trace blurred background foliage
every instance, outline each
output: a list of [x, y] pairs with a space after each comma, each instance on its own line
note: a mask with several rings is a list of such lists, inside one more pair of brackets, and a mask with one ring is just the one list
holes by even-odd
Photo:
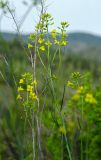
[[[26, 54], [27, 48], [26, 43], [25, 46], [26, 52], [17, 38], [12, 41], [5, 41], [1, 35], [0, 42], [0, 152], [1, 160], [7, 159], [28, 160], [32, 159], [32, 155], [31, 136], [31, 131], [29, 125], [25, 121], [23, 110], [20, 104], [16, 101], [17, 93], [17, 87], [18, 81], [21, 75], [22, 74], [28, 71], [31, 71], [31, 67], [30, 63]], [[88, 72], [92, 78], [88, 78], [88, 84], [92, 83], [94, 88], [94, 92], [99, 102], [96, 107], [92, 106], [88, 111], [88, 115], [91, 115], [91, 119], [87, 123], [91, 125], [90, 131], [87, 136], [89, 139], [89, 156], [91, 160], [96, 160], [94, 159], [100, 160], [101, 155], [100, 155], [101, 125], [100, 121], [101, 103], [101, 84], [100, 86], [101, 80], [101, 68], [100, 64], [97, 60], [93, 59], [89, 59], [78, 54], [76, 55], [72, 52], [67, 51], [67, 53], [62, 52], [62, 58], [63, 60], [61, 70], [58, 70], [57, 63], [58, 59], [58, 55], [55, 61], [53, 68], [54, 73], [58, 79], [53, 83], [55, 83], [56, 93], [60, 101], [56, 103], [60, 103], [63, 90], [64, 83], [68, 80], [72, 72], [77, 71], [83, 74]], [[50, 110], [52, 104], [50, 96], [50, 93], [46, 95], [45, 103], [47, 108], [44, 112], [45, 120], [43, 116], [43, 125], [44, 123], [42, 134], [42, 145], [43, 147], [44, 159], [60, 160], [60, 147], [61, 149], [60, 136], [57, 127], [55, 127], [53, 122], [52, 122]], [[74, 149], [73, 151], [75, 156], [74, 160], [80, 159], [78, 155], [80, 151], [78, 138], [75, 138], [76, 135], [74, 134], [70, 124], [69, 132], [68, 133], [72, 143], [73, 143]], [[44, 74], [41, 70], [40, 62], [41, 61], [37, 60], [37, 74], [38, 82], [41, 87], [44, 83]], [[72, 117], [73, 112], [71, 107], [71, 111], [67, 110]], [[44, 94], [41, 100], [42, 105], [44, 101]], [[68, 99], [68, 95], [68, 91], [65, 98]], [[53, 53], [54, 49], [51, 49], [51, 54]], [[64, 160], [69, 158], [64, 156]], [[84, 144], [85, 140], [86, 135], [84, 135]], [[64, 155], [66, 151], [64, 147]], [[90, 51], [89, 54], [93, 54]], [[39, 87], [39, 92], [41, 91]], [[40, 75], [41, 72], [41, 77]]]

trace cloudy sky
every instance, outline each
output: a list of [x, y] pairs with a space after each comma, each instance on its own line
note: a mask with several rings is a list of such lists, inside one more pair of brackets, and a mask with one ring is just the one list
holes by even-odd
[[[70, 24], [68, 31], [70, 32], [74, 32], [76, 31], [92, 33], [94, 34], [101, 35], [101, 0], [47, 0], [48, 8], [48, 12], [50, 12], [54, 18], [55, 22], [55, 27], [58, 26], [61, 21], [68, 21]], [[35, 23], [36, 23], [37, 19], [38, 11], [38, 7], [33, 7], [33, 8], [28, 16], [21, 29], [22, 32], [28, 32], [26, 33], [33, 32]], [[10, 0], [11, 7], [16, 9], [16, 19], [17, 23], [19, 23], [21, 19], [21, 18], [27, 9], [27, 6], [22, 5], [22, 0]], [[3, 18], [0, 25], [2, 31], [16, 31], [16, 28], [14, 23], [10, 16], [11, 15], [8, 15], [4, 17]], [[31, 0], [26, 0], [30, 6], [31, 3]]]

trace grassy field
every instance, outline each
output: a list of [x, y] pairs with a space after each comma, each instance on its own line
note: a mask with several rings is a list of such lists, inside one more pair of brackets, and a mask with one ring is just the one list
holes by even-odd
[[[62, 60], [61, 67], [59, 67], [59, 60], [58, 53], [55, 59], [54, 63], [52, 66], [52, 77], [48, 76], [38, 57], [36, 63], [37, 67], [36, 70], [36, 74], [38, 86], [38, 95], [40, 98], [40, 107], [38, 115], [41, 120], [41, 148], [42, 158], [38, 159], [51, 160], [100, 160], [101, 154], [100, 149], [101, 133], [101, 117], [100, 119], [101, 111], [101, 67], [100, 62], [94, 59], [89, 59], [84, 57], [84, 56], [67, 51], [67, 54], [62, 53]], [[32, 138], [32, 131], [30, 126], [30, 122], [31, 118], [29, 113], [29, 109], [27, 108], [28, 117], [26, 117], [26, 111], [22, 105], [17, 99], [17, 89], [19, 84], [19, 80], [24, 73], [31, 73], [33, 72], [30, 61], [28, 57], [29, 52], [26, 44], [24, 49], [18, 40], [7, 42], [1, 38], [0, 43], [0, 160], [28, 160], [32, 159], [33, 155]], [[37, 131], [35, 137], [36, 145], [36, 155], [39, 154], [37, 138], [39, 136]], [[44, 55], [42, 55], [45, 66], [47, 66], [47, 60]], [[54, 94], [51, 88], [51, 83], [50, 78], [54, 86]], [[52, 57], [55, 49], [51, 49], [50, 53]], [[34, 110], [35, 114], [37, 114], [37, 110], [35, 107]], [[38, 124], [34, 124], [35, 126]]]

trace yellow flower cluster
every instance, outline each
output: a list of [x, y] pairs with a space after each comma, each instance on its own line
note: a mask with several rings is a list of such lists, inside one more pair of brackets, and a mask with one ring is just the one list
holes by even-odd
[[86, 102], [90, 104], [97, 104], [97, 100], [95, 99], [91, 93], [87, 93], [85, 97], [85, 102]]
[[34, 48], [33, 47], [33, 45], [29, 43], [28, 44], [28, 49]]
[[80, 99], [80, 94], [78, 94], [76, 93], [72, 98], [72, 100], [77, 101]]
[[[56, 36], [57, 36], [58, 33], [57, 32], [55, 29], [51, 32], [51, 35], [54, 40], [54, 44], [56, 45], [65, 46], [67, 45], [68, 41], [64, 39], [67, 37], [67, 34], [65, 33], [63, 27], [61, 30], [62, 32], [60, 38], [62, 39], [58, 40]], [[65, 27], [66, 23], [63, 23], [64, 29], [66, 26]], [[62, 25], [62, 24], [61, 23], [61, 25]]]
[[27, 90], [28, 92], [32, 92], [33, 90], [33, 86], [29, 85], [27, 85]]
[[[34, 34], [30, 34], [30, 37], [29, 38], [32, 42], [32, 44], [30, 43], [28, 43], [28, 49], [31, 49], [35, 47], [32, 45], [34, 41], [35, 43], [37, 40], [38, 51], [37, 49], [38, 53], [42, 53], [40, 52], [44, 53], [46, 50], [46, 45], [48, 48], [48, 54], [49, 52], [49, 47], [53, 45], [58, 45], [59, 47], [59, 48], [67, 45], [68, 41], [66, 39], [67, 36], [66, 29], [69, 25], [68, 22], [61, 22], [60, 27], [58, 27], [59, 31], [58, 33], [56, 29], [53, 29], [51, 32], [50, 38], [48, 34], [49, 26], [50, 26], [54, 24], [53, 19], [51, 15], [48, 13], [46, 12], [42, 14], [40, 18], [40, 22], [36, 25], [35, 29], [36, 33]], [[48, 36], [49, 38], [46, 37]], [[53, 39], [52, 41], [50, 40]]]
[[46, 50], [45, 47], [46, 46], [41, 46], [39, 47], [40, 51], [44, 52]]
[[64, 40], [60, 42], [61, 47], [62, 46], [66, 46], [68, 42], [68, 41], [65, 40], [64, 42]]
[[[21, 78], [19, 81], [20, 86], [18, 88], [18, 92], [24, 91], [24, 88], [20, 85], [24, 84], [24, 79]], [[17, 99], [21, 99], [21, 97], [22, 96], [18, 95]]]
[[46, 13], [46, 12], [42, 14], [40, 18], [41, 18], [40, 21], [36, 26], [37, 27], [35, 27], [37, 32], [41, 32], [39, 31], [43, 32], [41, 33], [45, 32], [45, 34], [47, 30], [49, 25], [50, 25], [54, 24], [52, 16], [48, 13]]
[[33, 86], [31, 85], [27, 85], [27, 90], [29, 93], [29, 97], [33, 100], [38, 100], [38, 98], [36, 94], [35, 93], [34, 91], [33, 93]]
[[67, 28], [69, 25], [69, 23], [65, 21], [62, 21], [61, 24], [62, 28]]
[[76, 92], [76, 93], [72, 98], [72, 100], [77, 101], [81, 98], [79, 97], [84, 94], [84, 87], [83, 86], [79, 86]]
[[49, 47], [53, 45], [52, 44], [50, 41], [48, 41], [44, 44]]
[[38, 35], [35, 34], [30, 34], [29, 39], [34, 42], [36, 40], [36, 36]]
[[24, 91], [24, 88], [21, 86], [18, 87], [18, 92]]
[[77, 90], [78, 95], [79, 94], [83, 94], [84, 92], [84, 87], [83, 86], [79, 86]]
[[25, 73], [21, 76], [24, 78], [22, 78], [25, 82], [27, 80], [28, 82], [28, 80], [32, 81], [32, 75], [28, 72], [29, 73]]
[[36, 94], [34, 93], [36, 92], [30, 92], [29, 97], [33, 100], [38, 100], [38, 98]]
[[[93, 104], [97, 104], [97, 101], [94, 97], [92, 93], [86, 93], [86, 91], [84, 87], [83, 86], [79, 86], [75, 94], [73, 95], [72, 100], [77, 101], [80, 99], [81, 95], [83, 96], [86, 103]], [[68, 81], [68, 85], [72, 88], [73, 84], [69, 82]]]
[[20, 100], [22, 100], [23, 99], [24, 101], [24, 96], [27, 91], [28, 95], [29, 100], [38, 100], [38, 98], [34, 91], [34, 86], [38, 85], [37, 84], [37, 82], [35, 79], [33, 82], [32, 77], [33, 76], [29, 73], [25, 73], [25, 74], [21, 76], [23, 77], [19, 80], [18, 93], [17, 99]]
[[80, 72], [73, 72], [71, 76], [73, 77], [71, 78], [77, 79], [81, 77], [81, 76]]
[[31, 84], [31, 85], [35, 85], [36, 86], [37, 85], [37, 81], [35, 79]]
[[[64, 41], [60, 41], [56, 39], [55, 39], [53, 43], [50, 41], [45, 42], [45, 45], [49, 47], [53, 45], [51, 44], [62, 46], [66, 46], [68, 42], [69, 41], [63, 40]], [[46, 49], [44, 45], [43, 45], [39, 47], [40, 51], [44, 52]], [[40, 38], [38, 42], [40, 43], [38, 44], [40, 44], [44, 43], [43, 42]]]
[[52, 31], [52, 38], [55, 39], [56, 39], [57, 33], [56, 29], [55, 29], [53, 30]]
[[40, 44], [44, 43], [45, 40], [43, 38], [39, 38], [38, 41], [39, 45]]
[[18, 100], [22, 100], [22, 98], [20, 94], [18, 94], [17, 99]]
[[59, 45], [60, 42], [58, 40], [54, 40], [54, 44], [57, 45]]
[[67, 81], [67, 86], [71, 88], [74, 88], [74, 84], [70, 81]]
[[24, 82], [24, 80], [22, 79], [20, 79], [19, 84], [23, 84]]

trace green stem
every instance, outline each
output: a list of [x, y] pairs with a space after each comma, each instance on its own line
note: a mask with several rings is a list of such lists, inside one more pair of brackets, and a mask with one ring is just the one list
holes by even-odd
[[63, 134], [61, 134], [61, 160], [63, 160]]
[[[87, 140], [86, 140], [86, 160], [88, 160], [88, 145], [89, 145], [89, 140], [88, 140], [88, 126], [87, 126]], [[88, 125], [88, 124], [87, 124]]]
[[82, 102], [81, 115], [81, 124], [82, 122], [81, 127], [81, 160], [83, 160], [83, 140], [82, 136], [83, 130], [83, 95], [82, 97]]
[[[66, 142], [66, 146], [69, 158], [69, 160], [72, 160], [72, 157], [70, 149], [66, 135], [65, 133], [64, 136]], [[66, 129], [64, 122], [63, 117], [61, 116], [63, 124], [63, 127]]]
[[49, 60], [50, 62], [50, 47], [48, 45], [48, 55], [47, 53], [48, 59], [48, 63], [50, 64]]
[[55, 58], [58, 50], [60, 49], [58, 48], [57, 48], [54, 54], [51, 64], [53, 64]]
[[47, 71], [46, 66], [45, 66], [43, 61], [37, 48], [37, 52], [41, 63], [46, 71]]
[[59, 69], [61, 66], [61, 60], [62, 62], [61, 57], [61, 47], [59, 45]]

